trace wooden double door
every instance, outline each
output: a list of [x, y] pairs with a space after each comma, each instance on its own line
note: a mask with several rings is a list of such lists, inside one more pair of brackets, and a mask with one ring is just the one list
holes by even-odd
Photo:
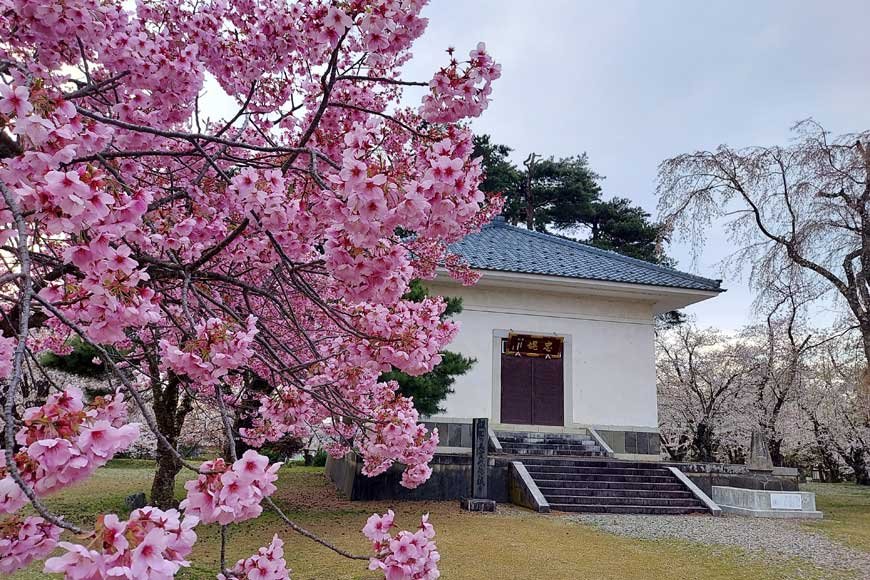
[[501, 423], [529, 425], [541, 425], [564, 426], [564, 385], [563, 360], [502, 354], [501, 359]]

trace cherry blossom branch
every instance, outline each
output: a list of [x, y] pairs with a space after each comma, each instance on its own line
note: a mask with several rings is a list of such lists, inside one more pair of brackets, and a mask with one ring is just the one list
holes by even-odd
[[15, 442], [15, 431], [14, 410], [17, 398], [17, 390], [22, 377], [23, 361], [27, 346], [30, 318], [30, 302], [33, 289], [27, 228], [16, 199], [3, 182], [0, 182], [0, 190], [7, 207], [12, 214], [16, 229], [19, 254], [20, 273], [23, 283], [20, 295], [19, 324], [17, 341], [12, 360], [12, 373], [7, 385], [4, 409], [4, 433], [5, 439], [4, 452], [6, 468], [16, 484], [20, 488], [36, 511], [47, 521], [59, 527], [78, 533], [82, 533], [81, 528], [66, 522], [49, 511], [37, 496], [35, 492], [23, 479], [14, 456]]
[[117, 366], [112, 357], [105, 348], [91, 340], [82, 328], [65, 316], [60, 310], [37, 294], [32, 297], [40, 303], [65, 325], [71, 329], [87, 344], [96, 350], [102, 359], [119, 380], [136, 404], [149, 428], [164, 448], [171, 453], [178, 462], [188, 469], [196, 473], [201, 473], [200, 468], [188, 462], [166, 438], [160, 431], [154, 419], [150, 414], [139, 392], [126, 376]]
[[88, 97], [106, 90], [115, 88], [120, 85], [119, 81], [131, 74], [130, 71], [123, 71], [104, 80], [88, 84], [74, 91], [63, 94], [65, 100], [72, 100], [80, 98]]
[[257, 81], [252, 81], [250, 89], [238, 112], [228, 121], [225, 123], [224, 127], [215, 133], [215, 137], [219, 137], [232, 127], [235, 122], [245, 113], [255, 93], [257, 86]]
[[349, 81], [362, 81], [407, 86], [413, 86], [428, 87], [430, 83], [421, 81], [405, 81], [397, 79], [382, 77], [376, 77], [361, 75], [342, 75], [337, 78], [338, 81], [346, 80]]
[[267, 497], [263, 499], [289, 527], [301, 535], [314, 541], [336, 553], [349, 559], [360, 560], [369, 560], [370, 556], [360, 555], [356, 555], [340, 548], [293, 522], [274, 502], [271, 498]]
[[357, 111], [378, 116], [398, 125], [409, 132], [422, 139], [430, 139], [432, 138], [418, 131], [391, 115], [363, 107], [346, 103], [334, 102], [330, 102], [329, 106]]
[[[337, 64], [341, 46], [348, 32], [346, 30], [339, 39], [330, 57], [328, 65], [321, 78], [321, 84], [323, 87], [323, 93], [320, 104], [306, 131], [300, 139], [299, 146], [304, 148], [319, 124], [321, 119], [327, 108], [331, 92], [337, 77]], [[281, 166], [281, 170], [285, 172], [292, 166], [299, 154], [298, 152], [294, 152]], [[326, 81], [328, 75], [330, 78], [329, 82]]]
[[104, 116], [98, 113], [76, 106], [77, 111], [84, 116], [106, 124], [133, 131], [150, 134], [167, 138], [186, 141], [193, 144], [197, 141], [202, 141], [225, 145], [231, 148], [246, 149], [259, 152], [272, 153], [276, 152], [291, 153], [295, 155], [304, 154], [316, 156], [335, 168], [340, 167], [327, 156], [313, 148], [307, 147], [288, 147], [284, 146], [272, 147], [266, 147], [253, 144], [229, 140], [202, 133], [187, 133], [175, 131], [169, 131], [132, 123]]

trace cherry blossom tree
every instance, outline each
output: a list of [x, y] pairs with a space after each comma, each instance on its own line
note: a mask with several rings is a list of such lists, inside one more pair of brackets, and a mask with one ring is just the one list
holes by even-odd
[[850, 471], [856, 482], [863, 485], [870, 485], [870, 395], [862, 339], [856, 331], [850, 334], [838, 333], [814, 351], [808, 367], [807, 379], [799, 404], [812, 435], [818, 467], [834, 480], [839, 479], [841, 471], [846, 472]]
[[657, 333], [656, 360], [660, 431], [663, 447], [673, 460], [717, 461], [731, 444], [731, 448], [739, 447], [742, 440], [747, 438], [749, 431], [743, 410], [744, 396], [751, 383], [756, 364], [749, 361], [743, 344], [714, 329], [699, 329], [692, 321]]
[[[447, 247], [500, 212], [500, 199], [480, 193], [481, 163], [472, 157], [472, 135], [462, 121], [482, 114], [500, 70], [481, 43], [464, 58], [450, 49], [445, 64], [429, 81], [404, 80], [399, 74], [427, 21], [419, 15], [426, 0], [325, 1], [317, 0], [141, 0], [134, 8], [119, 0], [0, 1], [0, 330], [0, 383], [4, 392], [4, 456], [0, 480], [0, 570], [8, 572], [63, 548], [44, 568], [74, 578], [168, 578], [187, 565], [198, 525], [221, 524], [221, 575], [226, 578], [289, 578], [280, 538], [230, 568], [225, 561], [226, 526], [272, 509], [292, 529], [346, 557], [359, 558], [294, 524], [271, 499], [278, 465], [253, 450], [192, 466], [175, 449], [185, 418], [195, 403], [219, 410], [227, 442], [240, 437], [251, 447], [318, 429], [334, 457], [353, 450], [363, 455], [365, 475], [375, 476], [397, 463], [405, 466], [402, 483], [411, 488], [427, 481], [438, 436], [420, 424], [412, 402], [377, 377], [391, 367], [412, 375], [429, 372], [456, 331], [440, 299], [402, 300], [411, 279], [430, 279], [439, 267], [466, 284], [477, 277]], [[45, 508], [42, 498], [86, 477], [133, 441], [140, 429], [152, 431], [158, 441], [158, 466], [150, 502], [124, 519], [105, 513], [84, 530]], [[118, 392], [88, 402], [74, 385], [57, 384], [44, 405], [17, 412], [21, 388], [41, 373], [37, 352], [62, 352], [73, 335], [95, 348]], [[418, 531], [375, 535], [371, 565], [391, 578], [436, 578], [439, 555], [426, 517]], [[200, 98], [207, 79], [235, 100], [239, 108], [228, 119], [207, 119]], [[249, 426], [234, 433], [231, 417], [255, 380], [268, 384]], [[178, 511], [171, 484], [182, 467], [197, 472]], [[134, 406], [144, 425], [126, 421], [126, 404]], [[420, 106], [407, 106], [413, 90], [420, 93]], [[37, 516], [17, 515], [30, 502]], [[63, 529], [73, 541], [59, 541]]]
[[696, 460], [744, 463], [752, 429], [761, 429], [767, 433], [773, 463], [818, 471], [824, 479], [835, 481], [850, 475], [858, 484], [870, 484], [870, 397], [860, 333], [850, 328], [809, 329], [798, 313], [799, 304], [793, 295], [777, 303], [762, 324], [750, 325], [733, 334], [697, 329], [691, 324], [659, 332], [657, 358], [660, 431], [664, 450], [676, 461]]
[[752, 393], [746, 393], [751, 399], [745, 406], [753, 411], [755, 426], [767, 435], [769, 449], [774, 465], [786, 465], [785, 451], [799, 452], [800, 448], [793, 445], [795, 421], [804, 422], [796, 405], [804, 391], [804, 382], [809, 374], [808, 366], [813, 350], [829, 339], [830, 330], [818, 331], [808, 327], [807, 307], [818, 298], [804, 288], [780, 280], [773, 283], [757, 303], [758, 308], [763, 311], [763, 322], [746, 326], [736, 338], [745, 345], [744, 351], [748, 357], [746, 364], [752, 366], [754, 370], [751, 382]]

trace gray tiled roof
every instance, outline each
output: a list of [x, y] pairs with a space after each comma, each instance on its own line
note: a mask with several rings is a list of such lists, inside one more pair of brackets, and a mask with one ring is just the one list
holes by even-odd
[[556, 276], [709, 291], [723, 291], [720, 280], [707, 279], [593, 247], [586, 244], [552, 235], [531, 231], [506, 224], [503, 218], [498, 217], [479, 232], [471, 234], [451, 245], [450, 249], [465, 258], [471, 267], [475, 269]]

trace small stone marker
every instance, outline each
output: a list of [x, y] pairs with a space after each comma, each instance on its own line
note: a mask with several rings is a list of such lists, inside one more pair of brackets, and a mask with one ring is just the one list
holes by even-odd
[[488, 418], [474, 418], [472, 422], [472, 453], [471, 486], [471, 497], [461, 498], [460, 503], [462, 509], [470, 511], [476, 511], [495, 512], [496, 502], [488, 498], [488, 455], [489, 437]]
[[757, 430], [752, 433], [749, 457], [747, 465], [750, 472], [772, 472], [774, 467], [770, 454], [767, 437], [763, 432]]
[[137, 493], [126, 496], [125, 501], [126, 506], [131, 510], [139, 509], [145, 507], [147, 504], [147, 500], [145, 494], [141, 492]]

